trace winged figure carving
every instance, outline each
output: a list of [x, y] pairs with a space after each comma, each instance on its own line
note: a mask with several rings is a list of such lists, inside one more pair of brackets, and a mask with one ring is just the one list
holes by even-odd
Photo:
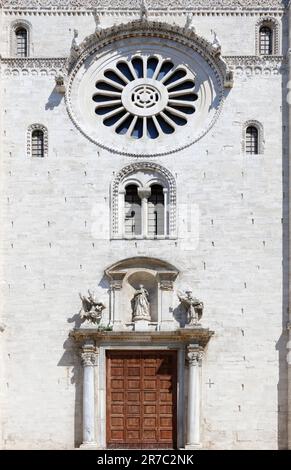
[[187, 314], [187, 322], [189, 326], [195, 326], [200, 320], [203, 314], [204, 305], [201, 301], [194, 297], [193, 298], [192, 292], [191, 290], [187, 290], [185, 291], [178, 291], [177, 295], [181, 303], [185, 309]]
[[94, 294], [93, 292], [92, 294], [90, 290], [88, 290], [88, 296], [83, 296], [80, 292], [79, 295], [82, 302], [82, 309], [80, 313], [80, 315], [83, 320], [87, 320], [93, 322], [91, 323], [95, 323], [101, 320], [102, 316], [102, 311], [106, 308], [104, 304], [96, 299]]

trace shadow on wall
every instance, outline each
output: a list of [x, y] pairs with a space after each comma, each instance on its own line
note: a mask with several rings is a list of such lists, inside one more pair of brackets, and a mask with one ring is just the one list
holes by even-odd
[[173, 316], [179, 325], [180, 328], [185, 328], [185, 326], [187, 322], [187, 313], [185, 309], [185, 307], [180, 304], [173, 310]]
[[[71, 377], [70, 381], [72, 385], [75, 385], [75, 398], [74, 421], [74, 444], [75, 448], [79, 448], [83, 441], [82, 429], [83, 425], [83, 407], [82, 403], [83, 397], [83, 369], [80, 356], [80, 345], [72, 337], [68, 337], [63, 345], [64, 352], [60, 360], [57, 365], [60, 367], [65, 367], [71, 370]], [[80, 314], [79, 312], [67, 318], [68, 325], [71, 325], [70, 329], [80, 328], [82, 321]], [[97, 285], [108, 291], [109, 287], [108, 279], [104, 276]]]
[[[79, 447], [82, 443], [82, 425], [83, 419], [82, 412], [83, 382], [82, 375], [83, 373], [81, 364], [79, 351], [79, 347], [76, 343], [72, 338], [68, 338], [63, 344], [64, 352], [60, 360], [57, 365], [63, 367], [70, 368], [72, 374], [71, 377], [70, 382], [75, 385], [75, 399], [74, 422], [74, 446]], [[78, 316], [75, 314], [71, 322], [75, 321], [74, 318]]]
[[48, 100], [46, 104], [45, 105], [45, 110], [52, 110], [60, 104], [64, 96], [64, 95], [58, 92], [57, 93], [56, 87], [55, 87], [48, 98]]

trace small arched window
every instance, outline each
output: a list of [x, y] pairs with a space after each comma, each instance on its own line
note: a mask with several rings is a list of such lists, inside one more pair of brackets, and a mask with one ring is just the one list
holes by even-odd
[[32, 157], [43, 158], [44, 156], [44, 132], [41, 130], [37, 129], [32, 132], [32, 138], [31, 136], [32, 141], [31, 146], [32, 152]]
[[258, 129], [254, 126], [248, 126], [246, 130], [246, 143], [245, 147], [246, 149], [246, 153], [252, 155], [257, 155], [259, 152], [259, 134]]
[[132, 236], [141, 235], [142, 231], [141, 224], [141, 199], [139, 198], [137, 185], [131, 184], [126, 187], [125, 192], [125, 236]]
[[273, 31], [271, 27], [270, 26], [262, 25], [259, 31], [259, 50], [261, 55], [272, 55], [273, 53]]
[[151, 194], [148, 200], [148, 235], [151, 237], [159, 235], [165, 235], [165, 210], [164, 205], [165, 207], [164, 196], [164, 190], [162, 186], [155, 183], [151, 188]]
[[16, 56], [19, 57], [27, 57], [28, 55], [28, 33], [26, 28], [22, 27], [18, 27], [15, 31], [16, 41]]

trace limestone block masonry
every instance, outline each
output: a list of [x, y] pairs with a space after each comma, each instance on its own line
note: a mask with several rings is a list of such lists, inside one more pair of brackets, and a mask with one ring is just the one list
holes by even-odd
[[[286, 449], [291, 446], [290, 323], [288, 316], [288, 153], [290, 133], [288, 127], [288, 94], [289, 8], [287, 0], [147, 0], [147, 11], [141, 15], [139, 0], [1, 0], [0, 5], [0, 357], [0, 449], [65, 449], [106, 447], [107, 403], [106, 360], [108, 350], [177, 350], [177, 446], [182, 448], [223, 449]], [[88, 288], [104, 307], [99, 325], [83, 328], [79, 314], [82, 307], [79, 294], [87, 295]], [[178, 294], [191, 291], [203, 304], [203, 316], [196, 325], [189, 325]], [[141, 284], [148, 292], [150, 315], [143, 322], [133, 322], [132, 301]], [[260, 55], [260, 24], [271, 30], [271, 55]], [[253, 125], [258, 133], [258, 144], [247, 131]], [[289, 363], [286, 358], [289, 344]]]

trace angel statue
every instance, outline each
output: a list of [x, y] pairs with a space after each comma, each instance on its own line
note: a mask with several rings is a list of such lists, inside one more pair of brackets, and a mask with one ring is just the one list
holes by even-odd
[[203, 309], [204, 307], [203, 302], [192, 296], [192, 291], [189, 289], [184, 292], [178, 292], [178, 297], [181, 303], [184, 307], [186, 309], [187, 315], [187, 324], [190, 326], [196, 326], [201, 318], [203, 313]]
[[102, 311], [106, 308], [104, 304], [103, 303], [96, 300], [94, 294], [92, 294], [89, 289], [88, 292], [88, 297], [84, 296], [79, 293], [80, 298], [82, 302], [82, 309], [80, 313], [81, 318], [82, 320], [86, 320], [95, 324], [96, 323], [100, 321], [102, 317]]
[[151, 321], [150, 312], [149, 292], [145, 289], [143, 285], [140, 285], [138, 290], [136, 290], [133, 300], [133, 321], [142, 320], [147, 321]]

